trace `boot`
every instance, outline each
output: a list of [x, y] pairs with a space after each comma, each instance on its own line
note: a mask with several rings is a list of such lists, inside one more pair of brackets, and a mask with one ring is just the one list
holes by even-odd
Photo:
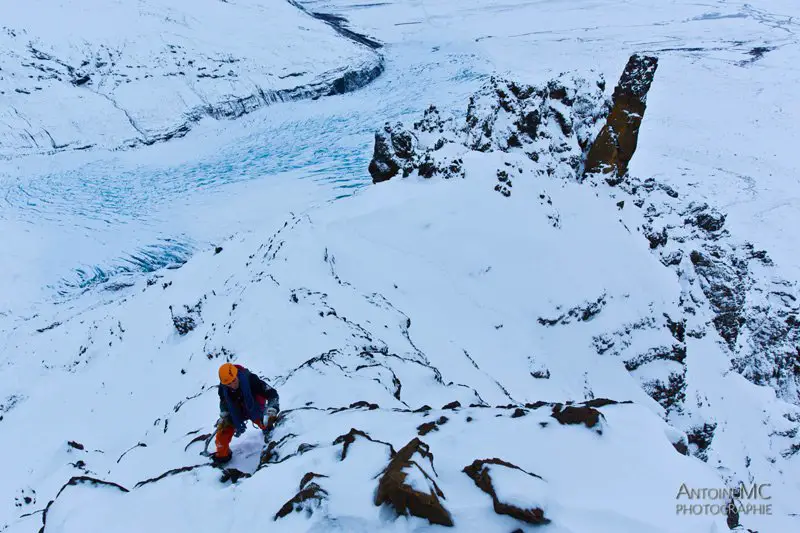
[[215, 452], [211, 454], [211, 458], [214, 465], [226, 464], [227, 463], [232, 459], [232, 452], [228, 455], [227, 456], [219, 457], [216, 452]]

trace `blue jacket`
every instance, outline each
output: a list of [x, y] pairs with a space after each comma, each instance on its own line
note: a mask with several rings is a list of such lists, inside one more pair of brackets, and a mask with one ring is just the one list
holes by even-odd
[[222, 384], [218, 386], [221, 416], [235, 427], [235, 435], [239, 435], [245, 431], [247, 420], [261, 422], [267, 408], [274, 408], [279, 411], [279, 399], [277, 391], [269, 386], [256, 375], [240, 365], [236, 365], [238, 370], [239, 387], [236, 391]]

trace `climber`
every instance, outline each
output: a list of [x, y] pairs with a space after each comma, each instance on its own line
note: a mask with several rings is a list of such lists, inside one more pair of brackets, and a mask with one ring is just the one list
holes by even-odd
[[279, 397], [277, 391], [268, 385], [255, 374], [242, 366], [224, 362], [219, 369], [220, 384], [218, 388], [220, 403], [220, 416], [216, 425], [216, 452], [210, 455], [215, 463], [227, 463], [231, 458], [230, 442], [234, 436], [238, 437], [245, 431], [247, 421], [251, 421], [262, 430], [265, 436], [272, 429], [279, 410]]

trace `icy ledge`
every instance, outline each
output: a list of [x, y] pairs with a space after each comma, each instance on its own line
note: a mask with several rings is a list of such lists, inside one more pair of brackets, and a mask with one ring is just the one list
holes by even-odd
[[54, 6], [40, 0], [19, 7], [13, 3], [0, 5], [0, 96], [5, 104], [0, 111], [0, 158], [98, 147], [116, 149], [145, 145], [185, 135], [202, 118], [236, 118], [272, 103], [338, 94], [355, 90], [373, 81], [384, 69], [382, 56], [374, 51], [380, 44], [337, 27], [336, 21], [325, 21], [302, 10], [292, 3], [248, 0], [241, 2], [147, 0], [132, 4], [109, 3], [98, 0], [74, 0]]

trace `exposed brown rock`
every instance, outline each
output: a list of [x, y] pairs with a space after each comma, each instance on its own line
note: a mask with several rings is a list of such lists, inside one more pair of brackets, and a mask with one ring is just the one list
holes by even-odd
[[438, 430], [438, 426], [444, 425], [448, 420], [448, 418], [444, 416], [440, 416], [436, 421], [432, 421], [422, 424], [417, 427], [418, 433], [421, 436], [426, 434], [434, 430]]
[[273, 519], [276, 520], [284, 517], [288, 515], [292, 512], [298, 512], [305, 511], [309, 517], [312, 514], [315, 507], [317, 507], [327, 498], [328, 494], [319, 484], [315, 482], [310, 481], [315, 478], [324, 478], [328, 476], [312, 472], [308, 472], [303, 477], [300, 484], [299, 491], [292, 499], [286, 502], [276, 514]]
[[290, 454], [283, 458], [279, 459], [278, 448], [287, 440], [298, 436], [292, 433], [288, 433], [282, 437], [277, 441], [270, 441], [268, 444], [266, 449], [262, 450], [259, 463], [258, 469], [260, 469], [271, 463], [281, 462], [296, 454]]
[[418, 433], [421, 437], [425, 435], [431, 431], [437, 429], [437, 425], [435, 421], [424, 423], [417, 427]]
[[350, 404], [349, 408], [351, 409], [360, 408], [366, 408], [370, 410], [374, 410], [379, 408], [380, 407], [376, 404], [365, 401], [361, 401], [355, 402], [351, 404]]
[[605, 398], [596, 398], [582, 403], [584, 405], [588, 407], [594, 407], [592, 408], [603, 407], [609, 405], [616, 405], [620, 403], [625, 404], [629, 404], [633, 401], [626, 401], [620, 402], [613, 400]]
[[572, 424], [583, 424], [588, 428], [594, 428], [599, 422], [602, 416], [600, 412], [592, 407], [584, 406], [568, 406], [564, 407], [560, 404], [556, 404], [553, 408], [551, 416], [556, 419], [559, 423], [567, 425]]
[[492, 497], [494, 509], [497, 514], [501, 514], [508, 515], [531, 524], [546, 524], [551, 522], [549, 518], [545, 518], [543, 509], [536, 507], [528, 509], [522, 509], [516, 506], [500, 501], [497, 496], [491, 477], [489, 470], [485, 465], [497, 465], [503, 467], [515, 469], [535, 478], [542, 479], [541, 477], [526, 471], [517, 466], [497, 458], [476, 460], [472, 464], [466, 467], [462, 470], [471, 478], [480, 489], [488, 494]]
[[394, 457], [396, 452], [391, 444], [371, 438], [368, 434], [360, 430], [352, 428], [347, 434], [341, 435], [334, 440], [333, 444], [343, 444], [341, 460], [345, 460], [350, 445], [355, 441], [356, 437], [362, 437], [368, 440], [388, 446], [390, 450], [390, 456]]
[[[375, 499], [375, 505], [390, 504], [398, 515], [411, 515], [426, 519], [432, 524], [450, 526], [454, 525], [451, 515], [444, 507], [440, 500], [445, 498], [443, 493], [429, 473], [417, 462], [411, 459], [416, 453], [428, 460], [434, 475], [433, 464], [433, 457], [427, 445], [418, 438], [414, 438], [396, 454], [382, 473]], [[416, 468], [427, 480], [431, 489], [428, 493], [419, 492], [406, 483], [407, 474], [404, 470]]]
[[585, 174], [596, 173], [605, 174], [607, 182], [612, 185], [620, 184], [627, 172], [629, 163], [637, 147], [639, 129], [646, 109], [646, 97], [654, 77], [658, 61], [656, 57], [644, 56], [636, 54], [630, 57], [613, 95], [613, 107], [609, 114], [605, 125], [590, 148], [585, 165]]
[[550, 405], [546, 402], [542, 401], [538, 401], [534, 403], [529, 403], [525, 404], [525, 407], [529, 409], [537, 409], [546, 405]]

